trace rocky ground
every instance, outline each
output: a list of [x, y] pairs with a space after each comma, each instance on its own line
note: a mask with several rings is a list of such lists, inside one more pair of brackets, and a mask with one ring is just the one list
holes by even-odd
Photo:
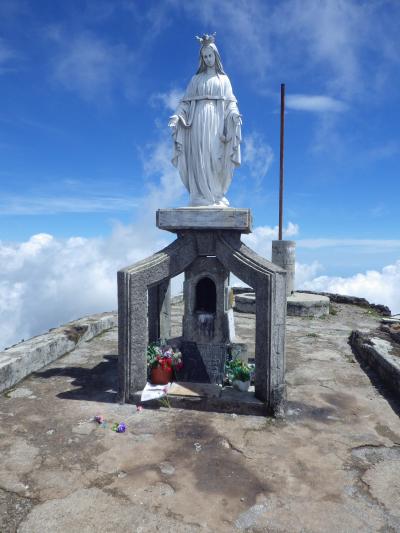
[[[116, 404], [117, 329], [113, 329], [81, 345], [61, 359], [26, 379], [15, 388], [0, 397], [0, 532], [152, 532], [233, 532], [400, 532], [400, 433], [399, 406], [372, 372], [363, 370], [346, 342], [352, 330], [369, 331], [378, 327], [379, 319], [374, 312], [352, 305], [334, 304], [335, 314], [323, 319], [289, 317], [287, 325], [287, 359], [288, 417], [284, 420], [170, 409], [136, 411], [136, 406]], [[237, 331], [250, 348], [254, 333], [254, 315], [236, 314]], [[127, 431], [119, 435], [111, 430], [113, 422], [127, 423]], [[96, 413], [105, 416], [106, 426], [100, 426], [91, 420]], [[175, 333], [178, 329], [180, 308], [174, 307]]]

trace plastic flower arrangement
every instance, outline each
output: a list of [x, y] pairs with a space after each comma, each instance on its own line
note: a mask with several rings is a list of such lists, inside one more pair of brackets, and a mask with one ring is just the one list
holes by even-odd
[[233, 359], [227, 362], [225, 368], [227, 377], [230, 382], [236, 381], [236, 380], [244, 382], [250, 381], [251, 367], [246, 363], [239, 359]]
[[147, 351], [147, 364], [150, 369], [158, 368], [159, 367], [165, 370], [171, 369], [176, 370], [180, 370], [183, 366], [182, 356], [181, 352], [167, 345], [163, 345], [159, 346], [153, 343], [148, 346]]

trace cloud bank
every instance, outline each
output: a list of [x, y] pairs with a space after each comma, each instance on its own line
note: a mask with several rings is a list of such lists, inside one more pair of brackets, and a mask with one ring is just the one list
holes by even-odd
[[289, 94], [286, 98], [286, 105], [288, 109], [316, 112], [341, 112], [347, 110], [347, 105], [343, 102], [337, 99], [328, 96], [320, 95]]
[[[116, 224], [109, 238], [92, 238], [72, 237], [68, 239], [58, 239], [49, 234], [43, 233], [35, 235], [25, 242], [12, 244], [0, 243], [0, 349], [74, 319], [95, 313], [117, 309], [116, 273], [121, 268], [142, 259], [167, 245], [172, 237], [156, 229], [153, 221], [143, 219], [142, 223], [128, 225]], [[296, 287], [307, 290], [332, 292], [363, 297], [374, 303], [382, 303], [389, 306], [393, 313], [400, 313], [400, 260], [377, 271], [370, 271], [347, 277], [317, 276], [324, 267], [316, 260], [309, 264], [296, 263]], [[253, 233], [244, 237], [245, 242], [263, 256], [270, 258], [271, 250], [271, 240], [277, 237], [277, 228], [264, 226], [255, 228]], [[290, 238], [298, 233], [297, 225], [289, 224], [285, 231], [285, 236]], [[175, 283], [175, 292], [179, 289], [179, 282]], [[237, 279], [235, 284], [242, 284]]]
[[371, 270], [364, 273], [359, 273], [346, 278], [340, 277], [321, 276], [311, 280], [305, 281], [301, 284], [301, 288], [306, 290], [321, 291], [361, 297], [365, 298], [372, 303], [378, 303], [387, 305], [391, 310], [394, 315], [400, 313], [400, 259], [393, 264], [386, 266], [380, 271]]

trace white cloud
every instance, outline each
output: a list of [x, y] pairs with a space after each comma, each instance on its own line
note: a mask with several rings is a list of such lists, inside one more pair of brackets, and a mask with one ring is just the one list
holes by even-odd
[[4, 40], [0, 38], [0, 64], [5, 62], [14, 57], [14, 54], [12, 50], [5, 44]]
[[148, 176], [155, 176], [160, 179], [155, 182], [148, 182], [148, 194], [144, 201], [146, 207], [146, 211], [153, 213], [161, 206], [166, 207], [176, 206], [181, 200], [185, 192], [185, 188], [180, 178], [177, 169], [171, 164], [172, 154], [172, 142], [169, 137], [168, 132], [164, 132], [162, 136], [158, 142], [147, 145], [142, 152], [142, 160], [145, 173]]
[[369, 152], [369, 157], [373, 159], [386, 159], [391, 157], [396, 156], [400, 153], [400, 142], [397, 140], [391, 140], [380, 146], [373, 147]]
[[313, 249], [331, 247], [350, 247], [352, 248], [357, 247], [366, 251], [381, 253], [382, 249], [389, 250], [387, 249], [395, 250], [400, 248], [400, 240], [392, 239], [351, 239], [317, 238], [315, 239], [300, 239], [296, 241], [297, 247]]
[[117, 305], [116, 274], [118, 270], [150, 255], [166, 246], [173, 238], [172, 234], [158, 230], [155, 225], [155, 210], [161, 206], [176, 205], [182, 197], [184, 190], [176, 170], [170, 163], [171, 147], [167, 139], [162, 139], [159, 143], [148, 146], [143, 154], [148, 181], [148, 192], [135, 212], [137, 221], [130, 225], [115, 223], [111, 235], [106, 238], [92, 238], [72, 237], [68, 239], [58, 239], [48, 234], [38, 234], [21, 243], [0, 243], [0, 348], [43, 332], [48, 329], [88, 314], [115, 309]]
[[11, 60], [16, 58], [16, 54], [14, 50], [13, 50], [5, 43], [4, 39], [0, 38], [0, 75], [7, 72], [11, 70], [11, 67], [8, 65], [10, 61]]
[[[206, 31], [213, 32], [215, 28], [219, 27], [223, 28], [223, 32], [217, 34], [217, 44], [222, 41], [226, 48], [245, 71], [255, 73], [258, 78], [264, 79], [273, 61], [273, 56], [271, 52], [270, 27], [267, 12], [262, 1], [256, 1], [244, 3], [240, 0], [204, 0], [200, 2], [193, 0], [189, 0], [184, 3], [183, 9], [187, 11], [189, 15], [198, 19], [201, 26], [210, 29]], [[181, 7], [179, 1], [175, 0], [175, 4]]]
[[292, 94], [286, 96], [286, 105], [289, 109], [305, 111], [318, 112], [342, 112], [347, 109], [347, 105], [343, 102], [337, 99], [328, 96], [320, 95], [312, 95]]
[[378, 218], [388, 214], [388, 210], [386, 206], [382, 203], [379, 203], [373, 207], [369, 210], [370, 213], [373, 218]]
[[[363, 93], [369, 96], [374, 90], [385, 91], [386, 84], [381, 81], [387, 79], [394, 64], [398, 63], [399, 34], [396, 25], [399, 15], [399, 4], [391, 2], [390, 7], [384, 2], [359, 2], [355, 0], [339, 0], [332, 2], [321, 2], [313, 0], [288, 0], [284, 2], [265, 2], [261, 0], [246, 2], [239, 0], [185, 0], [184, 9], [212, 32], [214, 28], [221, 28], [221, 32], [217, 34], [218, 42], [224, 46], [232, 61], [236, 61], [242, 70], [249, 73], [249, 82], [257, 82], [262, 91], [270, 92], [269, 80], [283, 79], [297, 81], [298, 74], [306, 72], [322, 82], [328, 93], [348, 97]], [[182, 4], [175, 0], [176, 6]]]
[[[242, 236], [243, 242], [262, 256], [270, 260], [271, 254], [272, 240], [276, 240], [278, 237], [278, 226], [273, 227], [267, 226], [259, 226], [254, 228], [252, 233]], [[298, 225], [291, 222], [289, 222], [286, 228], [283, 229], [283, 236], [286, 238], [290, 238], [298, 234], [299, 229]]]
[[256, 132], [252, 132], [245, 135], [243, 145], [243, 159], [242, 164], [248, 168], [256, 189], [260, 187], [263, 179], [266, 175], [274, 158], [273, 150], [270, 145], [266, 143], [262, 136]]
[[179, 103], [183, 96], [184, 90], [175, 88], [165, 93], [161, 92], [153, 94], [150, 98], [150, 104], [155, 105], [161, 103], [168, 111], [173, 112], [177, 109]]
[[68, 239], [58, 239], [48, 234], [33, 235], [28, 241], [16, 244], [0, 243], [0, 348], [43, 332], [50, 328], [85, 315], [115, 309], [117, 305], [116, 273], [121, 268], [142, 259], [167, 245], [170, 239], [169, 235], [156, 229], [153, 222], [153, 227], [142, 224], [127, 226], [116, 224], [110, 237], [96, 239], [92, 238], [72, 237]]
[[301, 289], [334, 293], [361, 297], [365, 298], [372, 303], [387, 305], [391, 310], [393, 314], [400, 313], [400, 259], [393, 264], [386, 266], [380, 272], [373, 270], [347, 277], [339, 277], [321, 276], [309, 281], [303, 282]]
[[85, 32], [75, 35], [67, 35], [58, 28], [51, 28], [48, 32], [49, 38], [59, 47], [53, 63], [53, 77], [68, 90], [78, 93], [84, 99], [91, 100], [95, 97], [100, 97], [103, 101], [109, 98], [115, 89], [125, 88], [129, 85], [130, 73], [135, 73], [134, 54], [125, 44], [111, 44], [89, 32]]
[[323, 267], [320, 262], [315, 260], [310, 264], [304, 264], [296, 262], [295, 269], [295, 289], [302, 287], [306, 282], [310, 281], [315, 278], [316, 274], [323, 270]]
[[[155, 227], [155, 205], [168, 205], [164, 202], [160, 203], [160, 198], [173, 198], [174, 190], [169, 187], [171, 177], [163, 174], [164, 162], [163, 149], [153, 152], [152, 168], [162, 174], [161, 185], [150, 189], [139, 214], [138, 222], [131, 225], [115, 224], [111, 235], [106, 238], [92, 238], [72, 237], [68, 239], [58, 239], [49, 234], [38, 234], [21, 243], [0, 243], [0, 349], [18, 341], [22, 338], [26, 339], [66, 322], [89, 314], [115, 309], [117, 304], [116, 274], [119, 269], [146, 257], [165, 246], [173, 239], [173, 235], [159, 230]], [[255, 229], [254, 234], [245, 237], [246, 242], [264, 256], [270, 257], [271, 240], [276, 237], [277, 228], [260, 227]], [[290, 223], [285, 231], [292, 235], [297, 232], [297, 227]], [[181, 287], [181, 279], [175, 279], [174, 284], [175, 293]]]
[[144, 241], [145, 232], [136, 232], [133, 228], [124, 232], [122, 228], [116, 227], [110, 239], [94, 239], [74, 238], [59, 240], [48, 234], [33, 235], [28, 241], [12, 245], [0, 244], [0, 255], [1, 273], [0, 288], [2, 304], [0, 310], [1, 319], [0, 344], [6, 346], [23, 338], [28, 338], [67, 321], [84, 315], [116, 308], [116, 273], [119, 268], [137, 260], [152, 251], [151, 243]]
[[40, 196], [35, 197], [29, 196], [3, 196], [0, 200], [0, 215], [36, 215], [66, 213], [91, 213], [100, 212], [127, 211], [131, 210], [138, 205], [138, 200], [134, 198], [100, 195], [84, 197]]

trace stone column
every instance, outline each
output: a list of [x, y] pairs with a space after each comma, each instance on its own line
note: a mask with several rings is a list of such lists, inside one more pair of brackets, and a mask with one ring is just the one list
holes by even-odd
[[272, 243], [272, 262], [287, 271], [287, 283], [286, 288], [287, 292], [287, 296], [289, 296], [294, 292], [295, 274], [295, 248], [296, 244], [295, 241], [281, 240], [273, 240]]
[[149, 342], [156, 342], [162, 339], [168, 339], [170, 336], [170, 315], [171, 311], [170, 292], [170, 282], [167, 280], [148, 289], [148, 320]]

